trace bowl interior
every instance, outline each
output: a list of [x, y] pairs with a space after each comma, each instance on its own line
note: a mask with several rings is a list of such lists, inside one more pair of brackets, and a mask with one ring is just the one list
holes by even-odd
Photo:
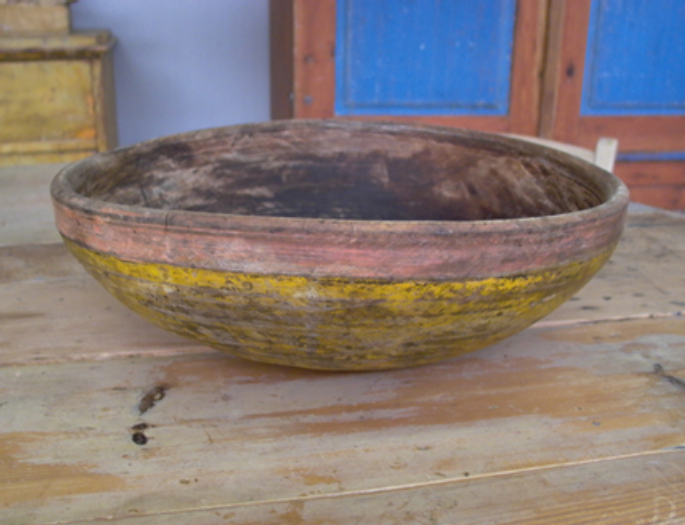
[[460, 221], [526, 218], [568, 213], [598, 206], [610, 198], [611, 189], [588, 165], [544, 148], [519, 141], [475, 133], [437, 130], [404, 126], [325, 122], [245, 126], [163, 139], [116, 151], [96, 170], [91, 170], [74, 188], [79, 194], [111, 203], [165, 210], [179, 210], [262, 216], [365, 220]]

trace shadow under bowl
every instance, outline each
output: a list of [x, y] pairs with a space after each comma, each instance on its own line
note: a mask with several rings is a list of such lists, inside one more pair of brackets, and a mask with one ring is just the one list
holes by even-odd
[[328, 370], [378, 370], [424, 364], [476, 350], [522, 330], [559, 306], [583, 286], [609, 258], [622, 232], [628, 200], [628, 190], [616, 177], [600, 168], [560, 152], [512, 138], [450, 128], [327, 120], [323, 121], [283, 121], [199, 131], [159, 139], [87, 158], [65, 168], [55, 178], [51, 187], [57, 226], [71, 252], [110, 293], [142, 316], [164, 328], [241, 357], [269, 363]]

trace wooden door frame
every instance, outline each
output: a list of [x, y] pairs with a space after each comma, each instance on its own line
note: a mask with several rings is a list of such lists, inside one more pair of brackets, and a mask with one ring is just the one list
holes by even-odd
[[[272, 118], [334, 118], [335, 81], [336, 0], [270, 0], [271, 32], [271, 68]], [[541, 101], [541, 83], [546, 37], [548, 0], [518, 0], [514, 35], [509, 116], [357, 116], [344, 118], [414, 122], [470, 128], [493, 132], [507, 132], [537, 135]]]
[[542, 104], [540, 136], [592, 148], [601, 136], [618, 138], [622, 152], [667, 151], [685, 151], [685, 116], [582, 116], [581, 105], [590, 14], [592, 0], [550, 0], [548, 41]]

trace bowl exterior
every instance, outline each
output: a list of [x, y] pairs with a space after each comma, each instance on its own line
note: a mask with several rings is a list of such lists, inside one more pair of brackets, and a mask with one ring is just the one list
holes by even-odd
[[[65, 168], [54, 180], [51, 189], [57, 225], [68, 247], [92, 275], [121, 302], [159, 326], [240, 357], [277, 364], [329, 370], [376, 370], [420, 365], [480, 349], [524, 329], [559, 306], [585, 284], [610, 257], [622, 233], [628, 201], [627, 188], [611, 174], [582, 161], [537, 145], [463, 130], [423, 128], [422, 132], [461, 137], [469, 143], [485, 142], [567, 166], [582, 179], [580, 183], [602, 189], [607, 202], [578, 212], [521, 219], [466, 221], [379, 221], [312, 219], [205, 213], [122, 205], [88, 197], [82, 190], [96, 174], [122, 172], [152, 149], [222, 140], [229, 144], [238, 136], [305, 126], [336, 127], [349, 134], [377, 124], [342, 122], [280, 122], [244, 127], [221, 128], [157, 140], [119, 152], [97, 155]], [[385, 125], [373, 128], [384, 133], [414, 133], [414, 127]], [[94, 184], [106, 184], [101, 176]]]
[[421, 365], [477, 350], [518, 332], [549, 313], [569, 298], [593, 276], [610, 256], [613, 246], [591, 258], [518, 275], [444, 281], [363, 279], [252, 274], [182, 267], [166, 264], [125, 261], [66, 240], [67, 246], [89, 272], [111, 293], [132, 310], [161, 327], [239, 357], [275, 364], [325, 370], [377, 370]]

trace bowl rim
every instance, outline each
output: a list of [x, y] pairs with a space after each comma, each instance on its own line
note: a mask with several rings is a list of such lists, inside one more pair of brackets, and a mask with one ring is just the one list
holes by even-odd
[[[331, 118], [333, 119], [285, 120], [217, 127], [169, 135], [94, 155], [68, 165], [59, 171], [51, 183], [50, 192], [54, 203], [90, 216], [97, 216], [112, 222], [141, 223], [185, 230], [206, 230], [284, 233], [304, 233], [405, 234], [448, 235], [478, 231], [496, 233], [564, 229], [574, 224], [598, 221], [625, 212], [629, 201], [629, 190], [617, 176], [587, 161], [544, 145], [533, 143], [514, 137], [452, 127], [377, 121], [361, 121]], [[541, 156], [553, 162], [566, 164], [589, 173], [609, 194], [609, 198], [597, 206], [581, 210], [552, 215], [506, 219], [484, 219], [459, 221], [338, 219], [307, 217], [266, 216], [182, 210], [168, 210], [113, 203], [83, 195], [74, 190], [73, 179], [89, 171], [104, 168], [137, 151], [177, 142], [181, 140], [195, 142], [235, 134], [271, 129], [301, 128], [304, 127], [326, 127], [352, 131], [370, 129], [379, 132], [404, 133], [422, 132], [442, 136], [456, 136], [518, 149], [528, 155]]]

